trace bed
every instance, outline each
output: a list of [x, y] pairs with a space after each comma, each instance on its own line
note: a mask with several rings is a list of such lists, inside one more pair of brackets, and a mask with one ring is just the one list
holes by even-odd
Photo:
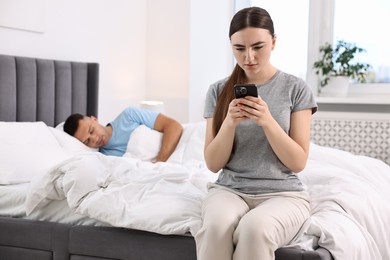
[[[77, 112], [97, 116], [98, 84], [99, 65], [95, 63], [61, 61], [0, 55], [0, 156], [2, 160], [0, 167], [0, 259], [70, 259], [77, 260], [105, 259], [168, 260], [197, 259], [193, 236], [200, 227], [200, 206], [206, 193], [205, 184], [216, 177], [207, 170], [202, 159], [202, 146], [204, 135], [204, 122], [185, 123], [183, 135], [176, 150], [167, 163], [150, 163], [156, 153], [161, 134], [140, 126], [130, 139], [128, 151], [124, 157], [105, 156], [86, 147], [61, 131], [61, 124], [69, 114]], [[276, 260], [304, 260], [353, 259], [381, 260], [390, 259], [390, 239], [386, 231], [390, 218], [389, 199], [390, 171], [388, 165], [379, 160], [312, 143], [308, 167], [299, 174], [312, 196], [312, 215], [288, 246], [276, 250]], [[363, 201], [360, 196], [363, 191], [367, 195]], [[360, 189], [347, 188], [353, 185]], [[378, 179], [371, 181], [374, 174]]]

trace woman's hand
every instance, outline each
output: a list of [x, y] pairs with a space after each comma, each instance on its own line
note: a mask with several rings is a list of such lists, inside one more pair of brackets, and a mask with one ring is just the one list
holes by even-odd
[[243, 111], [241, 108], [240, 100], [243, 100], [241, 99], [234, 99], [230, 102], [225, 120], [226, 124], [227, 124], [231, 127], [235, 127], [242, 121], [248, 118], [243, 112]]
[[258, 125], [263, 127], [265, 126], [273, 120], [273, 118], [268, 108], [268, 106], [266, 102], [259, 96], [257, 97], [247, 96], [244, 98], [237, 99], [237, 108], [240, 110], [236, 113], [238, 113], [243, 117], [248, 118], [254, 121]]

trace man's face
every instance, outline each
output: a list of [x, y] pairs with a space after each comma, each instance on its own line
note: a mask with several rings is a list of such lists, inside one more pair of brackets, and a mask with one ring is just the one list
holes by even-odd
[[109, 140], [109, 138], [105, 127], [99, 124], [98, 120], [94, 117], [93, 116], [91, 117], [85, 117], [81, 120], [79, 121], [79, 125], [77, 130], [74, 135], [76, 138], [89, 147], [94, 148], [98, 148], [103, 146], [107, 144]]

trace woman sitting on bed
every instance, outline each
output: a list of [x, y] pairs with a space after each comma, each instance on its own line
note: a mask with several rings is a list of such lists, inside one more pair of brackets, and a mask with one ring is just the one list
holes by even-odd
[[126, 151], [129, 140], [132, 133], [138, 126], [143, 125], [163, 133], [162, 143], [161, 148], [156, 158], [156, 162], [160, 161], [164, 162], [168, 159], [175, 149], [180, 139], [182, 132], [182, 126], [179, 122], [160, 113], [138, 108], [128, 107], [113, 121], [105, 126], [101, 125], [96, 117], [92, 116], [85, 116], [77, 113], [72, 115], [67, 118], [64, 124], [64, 131], [73, 136], [89, 147], [94, 148], [99, 148], [100, 152], [106, 155], [123, 156]]
[[[204, 116], [206, 120], [206, 135], [204, 155], [207, 166], [212, 171], [219, 174], [218, 180], [208, 186], [209, 191], [202, 208], [203, 226], [195, 236], [198, 260], [247, 260], [251, 259], [274, 260], [276, 249], [285, 245], [293, 238], [310, 214], [309, 196], [295, 173], [301, 171], [306, 165], [309, 150], [311, 114], [316, 111], [317, 107], [311, 90], [303, 80], [279, 70], [270, 63], [271, 53], [277, 43], [271, 18], [266, 10], [256, 7], [240, 10], [233, 18], [230, 25], [229, 37], [237, 64], [230, 76], [215, 83], [209, 88], [206, 98]], [[234, 84], [255, 84], [258, 92], [257, 97], [234, 98]]]

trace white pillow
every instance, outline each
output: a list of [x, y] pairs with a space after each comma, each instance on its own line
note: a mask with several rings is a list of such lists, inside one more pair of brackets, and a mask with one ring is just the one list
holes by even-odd
[[59, 130], [63, 131], [63, 129], [65, 122], [62, 122], [58, 124], [55, 128]]
[[[183, 132], [180, 140], [174, 152], [167, 161], [171, 162], [182, 163], [189, 160], [193, 160], [204, 161], [203, 152], [205, 133], [205, 121], [200, 122], [183, 124]], [[155, 130], [149, 128], [143, 125], [142, 125], [135, 129], [130, 137], [127, 148], [127, 151], [124, 156], [127, 156], [140, 159], [146, 161], [151, 161], [156, 158], [161, 147], [162, 139], [163, 134]]]
[[9, 144], [19, 145], [36, 144], [46, 144], [59, 145], [56, 139], [50, 132], [47, 125], [43, 122], [0, 122], [0, 141]]
[[191, 160], [204, 161], [204, 146], [206, 127], [205, 121], [200, 121], [198, 122], [183, 124], [183, 132], [180, 140], [174, 152], [170, 157], [168, 161], [173, 162], [182, 163]]
[[0, 122], [0, 156], [1, 160], [0, 169], [0, 184], [10, 184], [27, 182], [31, 181], [34, 177], [43, 173], [50, 168], [61, 161], [70, 157], [71, 153], [62, 148], [55, 137], [52, 134], [45, 123], [41, 122]]
[[144, 161], [153, 161], [157, 156], [160, 150], [162, 141], [162, 133], [148, 127], [144, 125], [141, 125], [135, 129], [132, 133], [129, 139], [126, 152], [124, 156], [132, 157], [133, 158], [137, 158]]
[[51, 132], [61, 146], [67, 150], [74, 153], [77, 152], [96, 152], [99, 150], [96, 148], [91, 148], [87, 146], [81, 142], [76, 138], [72, 136], [71, 136], [62, 130], [64, 128], [58, 128], [58, 125], [56, 128], [50, 127], [48, 127]]

